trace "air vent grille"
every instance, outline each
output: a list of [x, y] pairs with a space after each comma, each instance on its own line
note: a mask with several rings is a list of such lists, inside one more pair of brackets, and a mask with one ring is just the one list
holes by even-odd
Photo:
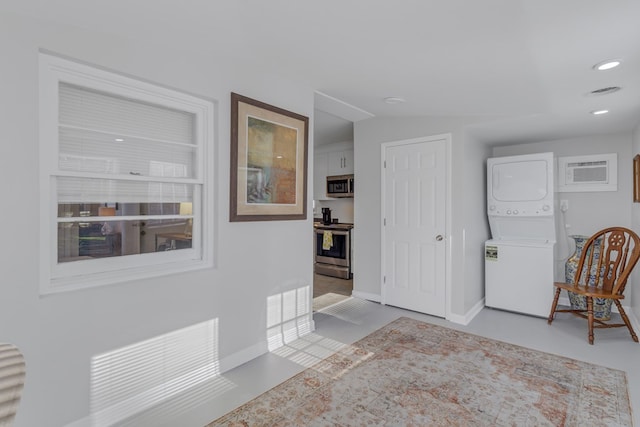
[[558, 157], [558, 192], [564, 192], [612, 191], [617, 191], [617, 153], [602, 154], [565, 157]]
[[578, 168], [573, 170], [573, 175], [572, 179], [574, 183], [607, 183], [607, 166], [597, 167]]
[[622, 88], [615, 86], [609, 86], [611, 87], [607, 87], [595, 90], [590, 92], [590, 95], [597, 96], [609, 94], [619, 91]]

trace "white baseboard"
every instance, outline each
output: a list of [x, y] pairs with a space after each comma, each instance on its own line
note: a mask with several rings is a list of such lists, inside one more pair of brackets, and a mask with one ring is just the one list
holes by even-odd
[[381, 301], [381, 296], [378, 294], [369, 293], [353, 290], [352, 292], [352, 296], [356, 298], [367, 300], [378, 303], [382, 302]]
[[472, 320], [484, 307], [485, 299], [483, 298], [471, 308], [468, 312], [463, 315], [453, 314], [449, 314], [446, 319], [451, 322], [463, 325], [469, 324]]
[[[220, 360], [219, 363], [220, 374], [243, 364], [267, 352], [267, 344], [263, 342], [249, 347]], [[65, 427], [92, 427], [98, 425], [107, 425], [104, 421], [96, 424], [96, 419], [101, 420], [102, 418], [109, 419], [106, 414], [91, 414], [87, 416], [67, 424]], [[118, 404], [113, 406], [102, 412], [108, 413], [108, 411], [114, 412], [113, 418], [115, 419], [118, 414], [117, 408]], [[135, 396], [130, 400], [134, 401], [139, 397]], [[142, 412], [132, 414], [134, 416]], [[130, 408], [135, 408], [135, 406], [131, 406]], [[113, 424], [109, 423], [108, 426]]]
[[246, 348], [229, 356], [220, 359], [220, 373], [224, 373], [232, 369], [250, 361], [268, 352], [268, 350], [266, 342], [262, 342]]
[[[223, 374], [228, 371], [269, 352], [268, 344], [266, 340], [234, 353], [219, 360], [219, 373]], [[307, 319], [302, 317], [299, 322], [292, 322], [293, 326], [282, 330], [278, 339], [285, 341], [290, 338], [299, 337], [307, 334], [315, 330], [315, 323], [310, 314]], [[64, 427], [92, 427], [96, 425], [95, 419], [95, 415], [90, 415], [74, 421]], [[135, 395], [133, 399], [138, 398]], [[135, 408], [140, 406], [131, 406]]]
[[[477, 303], [465, 315], [449, 314], [446, 318], [446, 320], [459, 324], [466, 325], [481, 311], [484, 306], [484, 298]], [[353, 297], [370, 301], [378, 303], [381, 303], [381, 295], [377, 294], [363, 292], [355, 290], [351, 292]]]

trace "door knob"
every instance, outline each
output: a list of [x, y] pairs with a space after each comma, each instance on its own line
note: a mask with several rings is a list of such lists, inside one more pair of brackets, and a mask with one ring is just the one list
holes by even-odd
[[437, 235], [436, 238], [437, 241], [441, 241], [443, 240], [443, 236], [441, 235]]

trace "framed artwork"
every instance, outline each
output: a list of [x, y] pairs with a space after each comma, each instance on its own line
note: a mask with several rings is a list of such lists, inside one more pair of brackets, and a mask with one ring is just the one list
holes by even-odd
[[633, 202], [640, 202], [640, 153], [634, 157], [633, 162]]
[[231, 92], [230, 222], [249, 221], [297, 220], [306, 219], [307, 215], [308, 118], [298, 114]]

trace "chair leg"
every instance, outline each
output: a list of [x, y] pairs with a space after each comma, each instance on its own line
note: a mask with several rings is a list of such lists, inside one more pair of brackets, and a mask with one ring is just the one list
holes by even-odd
[[619, 300], [614, 300], [615, 303], [624, 322], [627, 327], [628, 328], [633, 340], [636, 342], [639, 342], [638, 337], [635, 333], [630, 322], [630, 321]]
[[551, 324], [554, 318], [554, 316], [557, 306], [561, 290], [560, 288], [556, 288], [554, 299], [552, 305], [550, 314], [548, 318], [548, 324]]
[[593, 298], [591, 297], [586, 297], [587, 302], [588, 324], [588, 330], [589, 328], [588, 334], [589, 344], [593, 345], [594, 341], [593, 322], [594, 324], [593, 302]]

